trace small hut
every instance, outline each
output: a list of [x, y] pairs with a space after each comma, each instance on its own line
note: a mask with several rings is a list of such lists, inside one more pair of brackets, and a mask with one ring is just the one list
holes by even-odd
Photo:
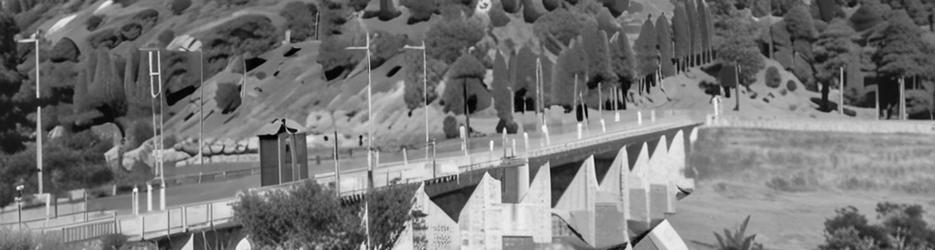
[[261, 186], [277, 185], [280, 184], [308, 178], [308, 165], [307, 156], [306, 133], [301, 125], [294, 121], [286, 119], [276, 119], [261, 128], [257, 136], [259, 137], [259, 149], [261, 182]]

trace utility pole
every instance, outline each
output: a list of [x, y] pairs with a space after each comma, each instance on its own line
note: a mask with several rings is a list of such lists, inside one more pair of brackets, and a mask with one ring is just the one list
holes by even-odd
[[741, 67], [739, 63], [739, 61], [735, 66], [735, 81], [736, 79], [735, 93], [736, 107], [735, 105], [734, 111], [739, 111], [740, 109], [740, 101], [739, 88], [741, 84], [740, 73]]
[[27, 39], [18, 39], [17, 43], [34, 43], [35, 55], [35, 68], [36, 76], [35, 80], [36, 84], [35, 96], [37, 101], [36, 114], [36, 160], [38, 172], [38, 194], [44, 194], [43, 183], [43, 163], [42, 158], [43, 148], [42, 137], [43, 133], [42, 126], [42, 106], [40, 100], [40, 91], [41, 87], [40, 82], [40, 68], [39, 45], [41, 39], [39, 30], [37, 29], [35, 33], [33, 33], [31, 37]]
[[[422, 76], [423, 84], [423, 92], [424, 115], [425, 139], [427, 144], [429, 140], [429, 122], [428, 115], [429, 117], [428, 103], [429, 105], [427, 90], [427, 71], [426, 48], [425, 42], [423, 39], [421, 42], [421, 46], [415, 46], [405, 45], [402, 49], [421, 50], [422, 52], [422, 60], [423, 72]], [[425, 152], [425, 158], [428, 162], [429, 154], [429, 150], [426, 145]]]
[[[369, 31], [366, 35], [365, 46], [349, 47], [345, 48], [348, 50], [362, 50], [366, 51], [366, 56], [368, 72], [368, 84], [367, 88], [368, 104], [368, 160], [367, 185], [367, 192], [369, 194], [373, 187], [373, 168], [374, 170], [373, 161], [373, 127], [374, 125], [372, 103], [372, 74], [371, 53], [370, 49], [371, 41]], [[369, 250], [371, 243], [369, 212], [369, 202], [365, 199], [364, 199], [366, 218], [365, 217], [366, 240], [366, 245]]]
[[905, 81], [903, 77], [900, 77], [899, 80], [899, 112], [899, 119], [902, 120], [906, 120], [907, 118], [906, 106], [905, 97]]

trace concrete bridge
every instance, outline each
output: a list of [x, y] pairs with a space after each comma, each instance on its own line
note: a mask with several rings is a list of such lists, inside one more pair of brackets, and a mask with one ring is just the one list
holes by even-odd
[[[430, 210], [432, 206], [439, 207], [442, 213], [428, 213], [429, 217], [445, 215], [450, 221], [432, 220], [457, 230], [466, 212], [478, 213], [488, 210], [473, 207], [480, 203], [484, 207], [505, 204], [515, 211], [538, 211], [514, 213], [512, 219], [529, 219], [533, 216], [542, 217], [531, 221], [550, 223], [521, 226], [499, 236], [500, 245], [552, 242], [552, 237], [567, 237], [578, 240], [590, 246], [619, 245], [641, 237], [674, 210], [674, 202], [680, 188], [691, 189], [691, 182], [684, 177], [684, 162], [690, 134], [701, 121], [682, 115], [673, 115], [656, 120], [653, 113], [653, 118], [626, 123], [613, 121], [603, 129], [591, 127], [590, 132], [558, 134], [549, 138], [539, 137], [516, 143], [517, 135], [498, 143], [498, 149], [438, 159], [436, 164], [416, 161], [382, 165], [374, 171], [376, 187], [397, 183], [424, 183], [416, 197], [427, 197], [416, 209]], [[236, 196], [223, 199], [171, 207], [163, 211], [121, 216], [38, 230], [48, 234], [59, 235], [67, 242], [80, 241], [112, 233], [124, 234], [135, 240], [161, 239], [167, 236], [236, 226], [231, 206], [236, 200]], [[366, 168], [341, 172], [341, 183], [335, 183], [334, 173], [315, 176], [318, 183], [341, 186], [343, 195], [351, 199], [364, 191]], [[428, 242], [440, 248], [459, 246], [462, 241], [449, 234], [450, 243]], [[276, 186], [251, 190], [260, 192], [291, 187], [295, 182]], [[480, 189], [494, 199], [478, 203], [475, 197]], [[608, 220], [594, 218], [612, 215], [620, 218], [616, 224], [604, 225]], [[551, 229], [533, 234], [530, 228]], [[468, 230], [456, 237], [468, 237], [473, 231]], [[606, 235], [610, 232], [628, 232], [623, 235]], [[409, 233], [428, 234], [433, 232], [420, 232], [407, 229]], [[408, 244], [405, 239], [398, 244]]]

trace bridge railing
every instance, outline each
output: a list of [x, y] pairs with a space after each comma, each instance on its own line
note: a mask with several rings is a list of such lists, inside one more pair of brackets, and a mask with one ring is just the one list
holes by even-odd
[[[192, 229], [210, 227], [231, 221], [234, 215], [233, 206], [238, 197], [168, 208], [163, 211], [124, 216], [47, 229], [42, 232], [58, 233], [69, 242], [85, 240], [116, 232], [129, 236], [133, 239], [144, 239], [188, 231]], [[374, 173], [375, 186], [379, 187], [393, 184], [417, 182], [434, 177], [450, 176], [461, 172], [498, 166], [503, 159], [502, 144], [500, 150], [475, 151], [468, 157], [449, 157], [435, 161], [441, 171], [432, 176], [432, 162], [415, 161], [408, 164], [392, 163], [380, 164]], [[608, 129], [608, 134], [594, 133], [585, 140], [578, 140], [572, 137], [556, 138], [552, 145], [529, 150], [525, 149], [511, 152], [513, 156], [524, 157], [543, 155], [573, 148], [619, 139], [620, 135], [644, 133], [655, 130], [663, 130], [685, 125], [685, 121], [694, 121], [690, 119], [667, 119], [665, 123], [653, 124], [646, 118], [645, 125]], [[367, 169], [356, 169], [341, 172], [341, 195], [359, 194], [366, 190]], [[250, 190], [262, 194], [272, 191], [292, 188], [303, 181], [297, 181], [268, 187], [254, 188]], [[315, 175], [316, 182], [328, 185], [334, 183], [334, 173]], [[660, 114], [660, 119], [665, 116], [679, 117], [678, 111]], [[224, 176], [237, 176], [237, 173], [225, 173]], [[254, 174], [252, 168], [249, 173]], [[414, 168], [411, 166], [423, 166]]]

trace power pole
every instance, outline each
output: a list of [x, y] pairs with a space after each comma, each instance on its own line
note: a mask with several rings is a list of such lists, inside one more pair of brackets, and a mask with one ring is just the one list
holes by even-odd
[[[368, 70], [368, 85], [367, 89], [368, 103], [368, 155], [367, 189], [368, 195], [373, 188], [373, 168], [374, 170], [373, 161], [373, 127], [374, 125], [372, 103], [372, 74], [371, 53], [370, 49], [371, 39], [368, 31], [366, 35], [365, 46], [361, 47], [347, 47], [346, 50], [365, 50]], [[367, 248], [369, 249], [371, 245], [370, 225], [369, 214], [369, 202], [365, 197], [365, 210], [366, 216], [365, 220], [366, 238], [367, 238], [366, 243]]]
[[36, 164], [38, 171], [38, 194], [44, 194], [43, 183], [43, 163], [42, 158], [43, 148], [42, 137], [43, 133], [42, 126], [42, 106], [40, 101], [40, 91], [41, 87], [40, 82], [40, 69], [39, 44], [41, 39], [39, 31], [38, 29], [29, 39], [18, 39], [17, 43], [34, 43], [35, 55], [35, 68], [36, 76], [35, 80], [36, 84], [35, 95], [37, 101], [36, 114]]

